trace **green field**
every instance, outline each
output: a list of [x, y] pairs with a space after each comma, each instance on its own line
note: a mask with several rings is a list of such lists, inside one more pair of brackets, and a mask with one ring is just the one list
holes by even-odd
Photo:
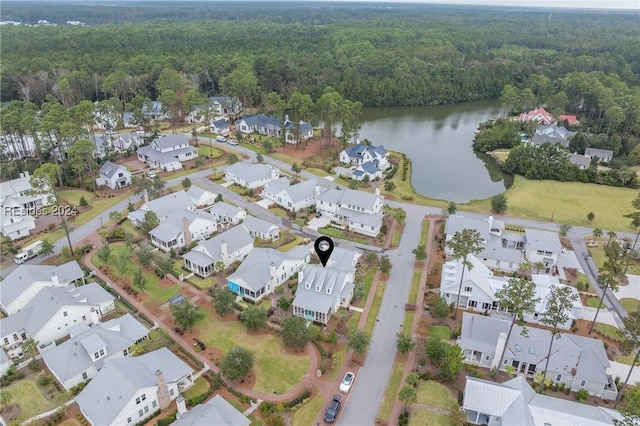
[[409, 426], [450, 426], [450, 419], [448, 415], [442, 414], [437, 413], [417, 408], [413, 408], [410, 415], [409, 422]]
[[[597, 247], [589, 247], [588, 251], [594, 262], [601, 269], [606, 259], [604, 248], [608, 239], [608, 238], [604, 239], [599, 239], [598, 241], [599, 243]], [[640, 262], [639, 262], [630, 258], [630, 262], [627, 271], [628, 274], [636, 275], [640, 275]]]
[[210, 385], [208, 381], [202, 377], [200, 377], [193, 383], [195, 384], [183, 393], [184, 399], [188, 399], [196, 397], [208, 391], [210, 387]]
[[320, 412], [322, 408], [323, 404], [323, 398], [319, 395], [317, 395], [295, 412], [292, 418], [291, 423], [292, 426], [303, 426], [312, 425], [314, 420]]
[[637, 311], [640, 311], [640, 300], [636, 299], [628, 298], [624, 298], [619, 301], [623, 308], [629, 313]]
[[220, 321], [207, 311], [205, 319], [197, 325], [200, 331], [200, 339], [208, 346], [218, 348], [225, 354], [234, 346], [241, 346], [251, 351], [254, 356], [254, 367], [257, 377], [254, 389], [261, 392], [283, 394], [298, 384], [307, 372], [310, 362], [308, 356], [298, 356], [287, 353], [284, 349], [280, 338], [270, 333], [256, 335], [248, 334], [245, 327], [239, 321]]
[[425, 405], [448, 409], [456, 402], [450, 391], [447, 387], [434, 381], [420, 382], [417, 389], [417, 402]]
[[[561, 182], [545, 180], [530, 180], [516, 175], [513, 185], [505, 194], [508, 201], [508, 208], [505, 214], [511, 216], [546, 221], [552, 220], [557, 223], [568, 224], [620, 231], [630, 231], [630, 220], [622, 215], [632, 212], [631, 201], [639, 194], [637, 190], [593, 184], [587, 184], [575, 182]], [[491, 213], [490, 198], [459, 205], [460, 210], [467, 210], [487, 214]], [[595, 216], [593, 222], [589, 223], [586, 216], [590, 212], [594, 212]]]
[[606, 324], [600, 323], [596, 323], [595, 327], [598, 332], [604, 336], [609, 338], [615, 341], [622, 341], [623, 339], [620, 333], [619, 334], [619, 329], [613, 326]]
[[400, 389], [404, 368], [404, 364], [399, 362], [395, 362], [387, 385], [383, 399], [377, 414], [377, 417], [383, 421], [391, 424], [390, 419], [392, 409], [394, 403], [397, 398]]
[[347, 240], [362, 244], [368, 245], [369, 241], [364, 238], [355, 237], [351, 236], [346, 236], [342, 230], [335, 228], [329, 225], [317, 229], [319, 233], [333, 237]]
[[451, 331], [449, 327], [447, 326], [431, 326], [429, 330], [429, 337], [435, 337], [441, 340], [443, 340], [447, 341], [451, 340]]
[[55, 407], [55, 403], [45, 397], [34, 380], [29, 380], [26, 379], [13, 382], [11, 385], [3, 389], [9, 391], [12, 396], [10, 404], [19, 404], [21, 411], [21, 417], [24, 420], [29, 418], [37, 414], [45, 412]]
[[363, 308], [366, 302], [374, 278], [378, 268], [368, 268], [363, 278], [357, 278], [359, 282], [363, 282], [365, 289], [365, 294], [355, 306]]

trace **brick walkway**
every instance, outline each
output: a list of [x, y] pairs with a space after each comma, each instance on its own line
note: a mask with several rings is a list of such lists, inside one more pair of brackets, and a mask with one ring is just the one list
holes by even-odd
[[[423, 263], [420, 280], [420, 284], [415, 305], [416, 307], [416, 312], [412, 326], [411, 335], [415, 342], [416, 333], [423, 311], [424, 295], [426, 284], [426, 280], [431, 262], [430, 261], [434, 256], [435, 250], [433, 246], [433, 232], [435, 228], [435, 218], [431, 217], [427, 217], [429, 221], [428, 235], [426, 245], [426, 251], [429, 257]], [[417, 367], [415, 349], [408, 354], [401, 382], [404, 383], [407, 376]], [[389, 421], [390, 424], [394, 424], [397, 420], [404, 407], [402, 403], [396, 397]], [[422, 404], [413, 404], [422, 408], [429, 407]], [[439, 410], [435, 406], [432, 411]]]
[[[112, 284], [110, 279], [99, 269], [91, 263], [91, 255], [104, 244], [95, 232], [85, 239], [77, 244], [80, 245], [90, 242], [94, 245], [94, 250], [87, 254], [83, 258], [83, 263], [92, 270], [114, 290], [118, 293], [120, 298], [124, 298], [152, 321], [157, 322], [177, 344], [181, 346], [197, 359], [204, 363], [209, 364], [213, 372], [219, 372], [219, 368], [215, 365], [211, 365], [211, 361], [205, 357], [202, 353], [195, 352], [192, 345], [188, 343], [169, 326], [164, 322], [168, 319], [166, 315], [157, 316], [133, 297], [125, 292], [118, 286]], [[267, 394], [249, 389], [246, 389], [236, 384], [230, 384], [234, 389], [252, 398], [276, 403], [283, 402], [293, 399], [314, 383], [315, 374], [320, 364], [320, 356], [315, 346], [311, 342], [308, 346], [308, 351], [310, 359], [310, 365], [306, 375], [303, 377], [298, 385], [284, 394], [279, 395]], [[170, 275], [170, 279], [192, 293], [197, 293], [194, 299], [200, 297], [211, 298], [205, 291], [196, 289]]]

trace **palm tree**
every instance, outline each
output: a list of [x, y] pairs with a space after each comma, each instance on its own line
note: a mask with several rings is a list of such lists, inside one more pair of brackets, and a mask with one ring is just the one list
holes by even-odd
[[617, 236], [616, 232], [612, 231], [608, 231], [607, 234], [609, 238], [607, 243], [606, 246], [607, 247], [609, 247], [610, 243], [611, 243], [612, 239], [616, 238]]
[[603, 235], [603, 231], [599, 228], [594, 228], [592, 234], [594, 238], [594, 242], [600, 237]]

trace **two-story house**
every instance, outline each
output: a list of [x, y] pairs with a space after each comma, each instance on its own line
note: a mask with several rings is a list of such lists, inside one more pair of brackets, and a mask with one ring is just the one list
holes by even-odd
[[162, 103], [158, 101], [153, 101], [149, 102], [145, 102], [142, 107], [142, 114], [148, 118], [152, 120], [162, 121], [171, 118], [171, 114], [169, 110]]
[[375, 146], [364, 144], [355, 144], [340, 152], [339, 159], [341, 163], [354, 165], [357, 167], [352, 172], [352, 178], [361, 182], [366, 176], [370, 180], [382, 177], [383, 173], [389, 166], [386, 149], [382, 146]]
[[519, 122], [523, 122], [536, 121], [544, 125], [550, 125], [556, 121], [552, 114], [546, 111], [544, 107], [539, 107], [519, 115], [518, 120]]
[[96, 324], [103, 315], [115, 309], [114, 298], [97, 283], [92, 283], [79, 287], [44, 287], [18, 312], [0, 320], [0, 325], [2, 344], [11, 354], [20, 353], [22, 341], [32, 338], [42, 347], [68, 335], [71, 327], [83, 322], [87, 324]]
[[210, 129], [212, 133], [224, 136], [228, 136], [230, 132], [230, 126], [228, 121], [224, 118], [220, 118], [220, 119], [215, 120], [210, 123]]
[[186, 402], [181, 394], [177, 399], [177, 408], [176, 421], [171, 425], [178, 426], [226, 425], [231, 426], [249, 426], [252, 422], [219, 394], [208, 401], [193, 407], [188, 411], [186, 407]]
[[246, 227], [240, 224], [225, 231], [208, 240], [202, 241], [190, 251], [183, 255], [184, 266], [191, 271], [200, 277], [205, 278], [213, 273], [226, 268], [234, 262], [242, 260], [253, 248], [254, 241]]
[[91, 425], [129, 426], [141, 423], [157, 411], [166, 409], [179, 394], [193, 385], [193, 370], [167, 348], [163, 348], [135, 357], [128, 357], [109, 360], [77, 397], [76, 401], [83, 415]]
[[243, 222], [243, 226], [248, 230], [250, 235], [255, 239], [259, 239], [267, 241], [274, 241], [279, 239], [280, 235], [280, 228], [272, 223], [263, 220], [252, 216], [247, 216]]
[[126, 187], [131, 185], [131, 172], [129, 172], [125, 166], [116, 164], [110, 161], [106, 161], [99, 170], [100, 177], [96, 179], [96, 183], [98, 186], [105, 185], [112, 189], [117, 189]]
[[324, 216], [329, 216], [331, 219], [331, 225], [338, 228], [345, 229], [365, 235], [374, 237], [379, 234], [383, 218], [383, 199], [377, 189], [375, 194], [349, 189], [344, 190], [334, 189], [330, 189], [317, 195], [316, 200], [316, 211]]
[[194, 210], [195, 206], [191, 197], [183, 190], [180, 190], [152, 200], [149, 200], [146, 192], [143, 205], [137, 210], [131, 212], [126, 216], [134, 226], [141, 227], [145, 224], [145, 214], [150, 211], [154, 212], [160, 222], [164, 221], [171, 212], [178, 208], [189, 210]]
[[224, 170], [224, 180], [246, 188], [253, 189], [263, 186], [267, 183], [280, 177], [280, 170], [274, 167], [264, 164], [235, 163]]
[[155, 140], [149, 145], [138, 148], [137, 152], [137, 156], [140, 161], [147, 163], [150, 167], [159, 169], [165, 171], [170, 171], [177, 170], [182, 168], [182, 162], [194, 159], [198, 156], [198, 149], [190, 145], [187, 137], [182, 133], [177, 135], [163, 135]]
[[269, 182], [263, 186], [262, 196], [272, 201], [285, 210], [296, 212], [307, 208], [314, 205], [316, 201], [316, 197], [320, 192], [320, 187], [315, 179], [310, 180], [291, 185], [289, 179], [285, 177]]
[[84, 274], [77, 261], [71, 261], [58, 266], [46, 265], [33, 265], [23, 264], [18, 266], [0, 282], [0, 305], [5, 312], [9, 315], [13, 315], [19, 311], [44, 287], [65, 287], [77, 285], [82, 285], [85, 283]]
[[462, 407], [465, 411], [467, 422], [471, 424], [492, 426], [509, 425], [537, 426], [570, 425], [611, 426], [617, 424], [623, 419], [622, 415], [616, 410], [601, 406], [592, 406], [582, 403], [536, 393], [523, 376], [519, 375], [509, 381], [501, 383], [470, 377], [466, 377]]
[[13, 240], [24, 238], [29, 236], [31, 230], [35, 229], [35, 220], [33, 216], [36, 214], [35, 209], [50, 205], [53, 201], [53, 193], [34, 193], [30, 180], [29, 172], [26, 171], [21, 173], [19, 178], [4, 182], [2, 182], [0, 193], [0, 206], [3, 210], [0, 213], [0, 223], [2, 234], [7, 237]]
[[70, 328], [70, 339], [55, 347], [44, 351], [42, 355], [44, 361], [51, 372], [67, 390], [80, 383], [92, 379], [108, 360], [128, 356], [133, 345], [140, 342], [148, 336], [149, 330], [128, 313], [120, 317], [89, 327], [86, 323], [81, 323]]
[[556, 122], [549, 125], [539, 125], [529, 143], [539, 146], [545, 143], [555, 144], [559, 144], [565, 147], [569, 147], [569, 140], [574, 136], [576, 132], [570, 131], [563, 126], [558, 126]]
[[193, 241], [200, 241], [209, 238], [217, 229], [217, 221], [210, 213], [183, 209], [178, 209], [170, 212], [164, 220], [155, 228], [149, 232], [152, 244], [164, 251], [176, 250], [181, 248], [190, 246]]
[[[532, 378], [536, 373], [543, 372], [545, 368], [550, 340], [554, 339], [552, 352], [549, 358], [547, 377], [555, 383], [562, 384], [573, 391], [586, 390], [592, 395], [611, 400], [616, 399], [617, 391], [614, 379], [608, 372], [610, 365], [602, 340], [566, 333], [561, 333], [559, 338], [555, 338], [549, 330], [528, 327], [526, 336], [522, 335], [522, 327], [515, 324], [508, 341], [506, 341], [511, 320], [474, 314], [464, 312], [458, 345], [464, 350], [465, 361], [488, 368], [499, 368], [504, 371], [510, 365], [517, 374]], [[505, 349], [503, 363], [499, 365], [503, 349]]]
[[239, 99], [233, 97], [227, 96], [213, 96], [209, 97], [209, 101], [212, 108], [213, 113], [217, 116], [228, 115], [236, 115], [240, 113], [243, 108], [242, 104]]
[[341, 307], [348, 308], [353, 297], [354, 283], [356, 265], [361, 253], [344, 248], [336, 247], [333, 252], [331, 257], [325, 267], [317, 264], [308, 264], [298, 274], [298, 284], [293, 305], [293, 315], [323, 324], [327, 324], [332, 314], [338, 311]]
[[266, 248], [254, 248], [243, 261], [236, 271], [227, 278], [227, 285], [230, 290], [238, 295], [253, 301], [261, 300], [266, 295], [273, 293], [275, 289], [301, 270], [310, 259], [310, 251], [302, 246], [297, 246], [284, 253], [278, 250]]
[[[554, 273], [555, 271], [559, 254], [564, 251], [562, 244], [557, 233], [555, 232], [526, 228], [525, 231], [525, 238], [526, 240], [524, 252], [526, 258], [537, 272]], [[538, 263], [544, 265], [543, 270], [537, 270], [534, 265]]]

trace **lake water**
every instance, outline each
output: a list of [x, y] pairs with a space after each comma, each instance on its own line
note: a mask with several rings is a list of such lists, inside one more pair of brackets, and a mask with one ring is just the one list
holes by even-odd
[[502, 192], [511, 184], [511, 177], [503, 175], [495, 161], [486, 154], [473, 152], [472, 142], [479, 123], [489, 118], [499, 117], [500, 105], [498, 101], [483, 101], [467, 103], [428, 107], [364, 108], [360, 139], [370, 139], [374, 145], [384, 145], [387, 149], [404, 153], [412, 160], [412, 183], [417, 193], [436, 199], [444, 199], [457, 202], [464, 202], [475, 199], [484, 199]]

